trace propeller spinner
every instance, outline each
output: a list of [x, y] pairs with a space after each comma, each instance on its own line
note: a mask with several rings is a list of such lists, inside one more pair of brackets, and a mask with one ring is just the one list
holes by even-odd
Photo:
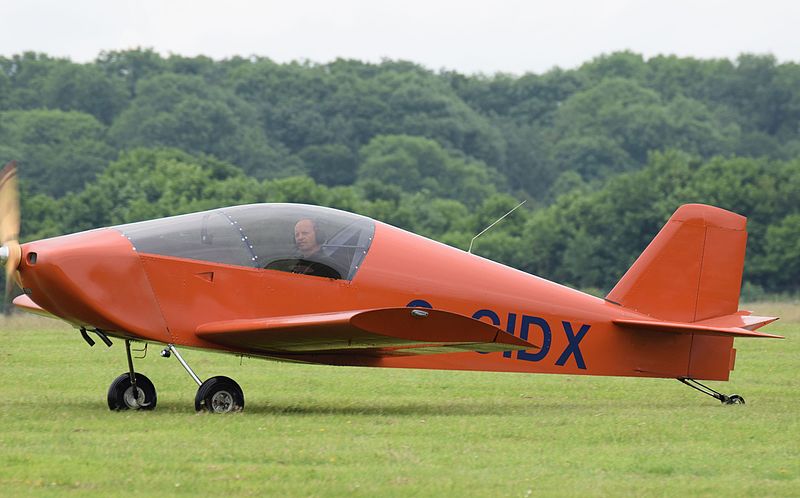
[[5, 303], [9, 298], [15, 281], [19, 282], [18, 268], [21, 258], [21, 248], [18, 240], [20, 225], [19, 197], [16, 161], [11, 161], [4, 166], [0, 173], [0, 244], [0, 262], [5, 264], [6, 285], [5, 290]]

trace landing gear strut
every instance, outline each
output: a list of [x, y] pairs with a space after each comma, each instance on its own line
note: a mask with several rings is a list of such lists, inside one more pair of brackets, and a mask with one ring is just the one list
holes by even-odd
[[745, 404], [744, 398], [738, 394], [726, 395], [714, 390], [695, 380], [690, 378], [681, 377], [676, 379], [686, 385], [702, 393], [719, 400], [721, 403], [729, 405], [738, 404]]
[[[242, 411], [244, 407], [244, 396], [241, 387], [229, 377], [217, 376], [210, 378], [203, 382], [187, 364], [173, 344], [168, 344], [161, 353], [162, 357], [168, 358], [174, 355], [199, 387], [195, 399], [195, 410], [213, 413], [225, 413]], [[156, 407], [157, 399], [156, 389], [150, 380], [142, 374], [134, 371], [133, 360], [131, 352], [130, 339], [125, 341], [128, 370], [113, 381], [108, 391], [108, 405], [111, 410], [152, 410]], [[93, 342], [85, 333], [85, 329], [81, 329], [82, 335], [91, 346]], [[146, 348], [141, 351], [146, 352]]]
[[154, 386], [150, 380], [142, 374], [134, 372], [129, 339], [125, 341], [129, 371], [121, 375], [114, 380], [109, 388], [107, 399], [109, 408], [114, 411], [131, 409], [134, 410], [152, 410], [156, 407], [157, 399], [157, 394]]
[[212, 377], [203, 382], [200, 379], [182, 357], [173, 344], [169, 344], [160, 354], [165, 357], [175, 356], [187, 372], [199, 386], [195, 399], [195, 411], [206, 411], [212, 413], [225, 413], [242, 411], [244, 407], [244, 396], [241, 387], [229, 377], [219, 376]]

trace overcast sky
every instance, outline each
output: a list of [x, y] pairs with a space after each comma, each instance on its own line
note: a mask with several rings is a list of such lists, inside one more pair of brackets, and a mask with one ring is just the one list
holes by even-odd
[[249, 1], [233, 0], [0, 0], [0, 55], [6, 56], [31, 50], [84, 62], [92, 61], [101, 51], [139, 47], [152, 48], [163, 54], [206, 55], [216, 59], [254, 55], [265, 56], [280, 62], [302, 59], [325, 63], [339, 57], [378, 62], [383, 58], [411, 60], [432, 69], [452, 69], [467, 73], [542, 73], [554, 67], [573, 68], [601, 54], [628, 49], [648, 57], [664, 53], [703, 58], [721, 57], [734, 58], [741, 52], [774, 54], [780, 61], [800, 61], [800, 1], [763, 0], [667, 0], [663, 1], [601, 0], [527, 0], [393, 0], [278, 0]]

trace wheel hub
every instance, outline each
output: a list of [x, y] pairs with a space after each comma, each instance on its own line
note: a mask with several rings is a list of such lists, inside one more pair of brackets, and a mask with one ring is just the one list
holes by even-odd
[[137, 395], [138, 396], [134, 397], [133, 392], [133, 386], [129, 386], [125, 391], [123, 397], [125, 404], [131, 409], [137, 409], [148, 405], [145, 402], [145, 394], [142, 388], [137, 387]]
[[211, 407], [212, 412], [217, 413], [225, 413], [229, 412], [233, 410], [234, 404], [233, 396], [227, 391], [219, 391], [212, 396], [210, 401]]

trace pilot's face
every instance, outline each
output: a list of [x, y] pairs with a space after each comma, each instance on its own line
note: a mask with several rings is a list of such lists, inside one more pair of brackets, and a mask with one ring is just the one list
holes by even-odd
[[316, 251], [319, 247], [316, 239], [316, 235], [313, 224], [311, 220], [304, 219], [299, 221], [295, 226], [295, 242], [299, 251], [304, 254], [310, 254]]

